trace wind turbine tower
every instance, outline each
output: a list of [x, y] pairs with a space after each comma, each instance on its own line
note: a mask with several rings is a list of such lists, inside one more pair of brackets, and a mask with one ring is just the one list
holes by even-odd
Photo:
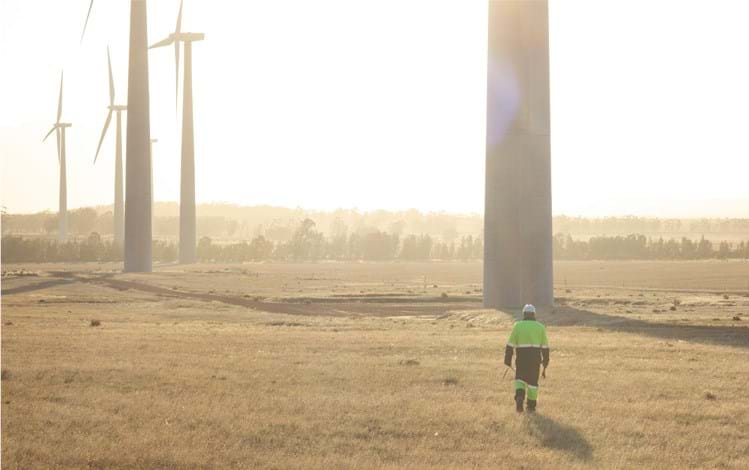
[[550, 127], [548, 14], [548, 0], [489, 0], [489, 28], [487, 92], [487, 122], [484, 249], [484, 305], [489, 308], [514, 307], [529, 303], [539, 306], [553, 305]]
[[127, 117], [126, 183], [124, 268], [125, 272], [150, 272], [152, 268], [152, 228], [150, 184], [151, 178], [150, 151], [150, 111], [147, 28], [147, 8], [146, 0], [131, 0]]
[[109, 79], [109, 89], [110, 103], [108, 107], [109, 111], [104, 125], [98, 145], [94, 161], [95, 164], [112, 117], [113, 112], [116, 112], [116, 143], [115, 166], [115, 174], [114, 215], [114, 241], [120, 244], [124, 242], [124, 208], [123, 185], [122, 148], [122, 136], [121, 113], [127, 110], [127, 106], [114, 104], [115, 92], [109, 48], [107, 48]]
[[61, 122], [63, 93], [63, 74], [61, 73], [60, 89], [58, 103], [57, 119], [48, 133], [43, 140], [44, 142], [54, 131], [56, 134], [57, 143], [58, 161], [60, 166], [59, 181], [59, 200], [58, 223], [58, 237], [61, 242], [67, 239], [68, 226], [67, 209], [67, 191], [66, 168], [66, 139], [65, 130], [73, 124]]
[[180, 41], [185, 43], [184, 58], [183, 111], [181, 165], [179, 263], [192, 263], [196, 261], [197, 254], [195, 183], [194, 144], [192, 85], [192, 43], [204, 39], [204, 33], [181, 32], [182, 8], [181, 1], [177, 20], [176, 31], [163, 40], [151, 46], [151, 48], [165, 47], [174, 43], [177, 86], [179, 81]]
[[[147, 13], [147, 0], [131, 0], [130, 17], [127, 120], [127, 138], [126, 153], [124, 271], [129, 272], [151, 272], [152, 266], [151, 200], [150, 189], [151, 171], [149, 151], [150, 143], [149, 77], [148, 64]], [[82, 41], [94, 1], [90, 0], [89, 6], [82, 36]]]

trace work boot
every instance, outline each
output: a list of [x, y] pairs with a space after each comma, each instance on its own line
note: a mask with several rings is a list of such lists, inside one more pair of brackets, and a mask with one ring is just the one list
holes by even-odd
[[536, 400], [530, 400], [530, 398], [527, 402], [527, 411], [530, 413], [532, 413], [536, 411]]
[[522, 413], [524, 411], [523, 404], [525, 396], [525, 390], [521, 389], [517, 389], [515, 395], [516, 406], [516, 410], [518, 413]]

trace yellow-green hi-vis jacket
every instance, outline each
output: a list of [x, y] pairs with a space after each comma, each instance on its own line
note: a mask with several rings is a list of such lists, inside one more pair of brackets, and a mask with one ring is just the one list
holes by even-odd
[[516, 388], [528, 386], [530, 390], [535, 391], [533, 395], [537, 395], [539, 372], [540, 364], [547, 368], [550, 358], [550, 351], [545, 326], [536, 320], [523, 320], [515, 323], [506, 346], [505, 355], [505, 365], [512, 366], [513, 351], [516, 353], [515, 370]]

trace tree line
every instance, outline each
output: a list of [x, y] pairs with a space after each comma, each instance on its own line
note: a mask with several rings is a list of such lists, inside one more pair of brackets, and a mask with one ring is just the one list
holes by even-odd
[[[387, 211], [381, 210], [362, 212], [352, 209], [339, 209], [331, 211], [313, 211], [266, 206], [239, 206], [228, 204], [199, 204], [198, 209], [197, 228], [199, 237], [206, 236], [222, 241], [251, 240], [260, 235], [274, 242], [289, 242], [299, 224], [306, 219], [315, 220], [317, 229], [329, 237], [355, 232], [359, 234], [377, 230], [400, 236], [424, 234], [446, 243], [459, 242], [460, 237], [471, 234], [475, 237], [481, 234], [483, 225], [482, 217], [477, 214], [426, 213], [415, 210], [399, 211]], [[568, 233], [577, 238], [586, 238], [592, 235], [615, 235], [642, 234], [649, 237], [697, 237], [703, 234], [710, 239], [719, 239], [725, 235], [732, 239], [749, 238], [749, 218], [703, 218], [684, 219], [625, 216], [592, 218], [558, 215], [553, 218], [553, 233]], [[44, 212], [33, 214], [2, 214], [1, 224], [4, 235], [23, 235], [54, 236], [58, 226], [56, 213]], [[68, 211], [70, 233], [84, 237], [93, 231], [105, 238], [111, 237], [113, 230], [113, 218], [111, 206], [97, 206]], [[153, 237], [173, 240], [177, 238], [179, 227], [178, 207], [177, 203], [157, 202], [154, 208]]]
[[652, 238], [639, 234], [635, 234], [624, 236], [602, 236], [592, 237], [587, 240], [576, 240], [568, 234], [558, 234], [554, 237], [553, 244], [554, 255], [556, 259], [570, 260], [688, 260], [711, 259], [749, 259], [749, 241], [743, 241], [736, 243], [725, 241], [715, 243], [702, 237], [697, 241], [684, 237], [677, 239]]
[[[249, 241], [220, 243], [204, 236], [199, 240], [197, 252], [200, 261], [209, 262], [352, 260], [385, 261], [393, 260], [412, 261], [437, 260], [480, 260], [483, 256], [483, 241], [480, 237], [464, 236], [453, 242], [447, 242], [426, 234], [404, 236], [377, 230], [360, 233], [325, 235], [317, 229], [314, 221], [305, 218], [296, 228], [288, 241], [273, 241], [260, 234]], [[554, 257], [563, 260], [685, 260], [708, 259], [749, 259], [749, 242], [730, 243], [726, 241], [715, 243], [702, 237], [698, 242], [685, 237], [680, 239], [649, 238], [643, 235], [611, 236], [593, 237], [587, 240], [577, 240], [568, 234], [558, 234], [553, 239]], [[59, 242], [46, 238], [31, 238], [12, 235], [3, 236], [1, 250], [3, 262], [61, 262], [122, 261], [122, 248], [94, 231], [88, 237]], [[177, 260], [177, 244], [169, 241], [153, 240], [153, 257], [155, 261], [172, 262]]]
[[649, 236], [684, 234], [749, 234], [749, 219], [743, 218], [690, 218], [684, 219], [628, 216], [591, 218], [587, 217], [573, 217], [561, 215], [553, 217], [554, 233], [569, 233], [575, 235], [592, 234], [605, 235], [643, 234]]
[[[472, 260], [480, 259], [483, 254], [483, 243], [481, 239], [470, 235], [464, 236], [453, 242], [447, 243], [426, 234], [405, 236], [376, 230], [348, 234], [344, 233], [328, 236], [317, 230], [315, 222], [310, 219], [304, 219], [293, 232], [288, 241], [273, 241], [260, 234], [249, 241], [218, 243], [206, 236], [199, 239], [197, 250], [199, 260], [205, 262], [236, 262], [259, 261], [362, 260], [380, 261], [393, 260], [420, 260], [443, 259]], [[62, 242], [47, 238], [7, 235], [2, 237], [2, 262], [53, 262], [122, 261], [122, 248], [110, 239], [105, 239], [98, 232], [93, 232], [87, 237], [81, 237]], [[177, 260], [178, 245], [171, 241], [153, 240], [153, 260], [170, 263]]]

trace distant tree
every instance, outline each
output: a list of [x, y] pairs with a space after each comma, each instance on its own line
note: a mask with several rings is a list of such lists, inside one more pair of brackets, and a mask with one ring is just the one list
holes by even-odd
[[94, 230], [98, 216], [97, 212], [92, 208], [81, 208], [69, 212], [68, 214], [70, 227], [71, 231], [80, 234], [84, 234], [89, 233]]
[[96, 232], [91, 232], [84, 242], [79, 245], [80, 261], [97, 261], [101, 259], [102, 243], [101, 236]]
[[406, 260], [426, 260], [431, 258], [431, 256], [433, 241], [429, 235], [424, 234], [419, 236], [411, 235], [404, 238], [400, 254], [400, 258]]
[[87, 240], [88, 244], [97, 246], [101, 244], [102, 240], [101, 236], [99, 233], [95, 232], [91, 232], [88, 237]]
[[704, 235], [702, 235], [696, 249], [697, 253], [697, 257], [700, 259], [707, 259], [712, 257], [713, 253], [712, 243], [708, 240], [705, 239]]
[[731, 249], [731, 245], [726, 241], [721, 241], [719, 245], [717, 256], [720, 259], [724, 259], [731, 258], [733, 254]]
[[324, 240], [322, 234], [315, 230], [316, 223], [311, 219], [306, 218], [299, 224], [292, 237], [290, 244], [291, 255], [293, 259], [301, 260], [302, 259], [317, 259], [321, 258], [324, 252]]
[[390, 235], [385, 232], [375, 231], [366, 234], [360, 237], [360, 255], [362, 259], [369, 260], [390, 260], [395, 258], [399, 244], [399, 238], [397, 234]]
[[[173, 243], [169, 243], [162, 240], [153, 240], [152, 245], [152, 255], [155, 260], [163, 262], [174, 262], [177, 258], [177, 245]], [[121, 260], [122, 253], [121, 247], [117, 252]]]
[[204, 236], [199, 239], [197, 249], [197, 254], [198, 258], [202, 261], [209, 261], [215, 259], [212, 243], [212, 239], [208, 236]]
[[269, 259], [272, 255], [274, 248], [273, 243], [262, 236], [258, 236], [253, 239], [250, 245], [251, 256], [253, 260], [264, 260]]
[[681, 240], [680, 253], [680, 258], [685, 259], [697, 259], [697, 248], [694, 242], [689, 239], [683, 236]]
[[292, 256], [291, 243], [289, 242], [285, 243], [281, 242], [276, 244], [275, 245], [272, 256], [273, 259], [282, 261], [289, 260]]
[[349, 237], [345, 234], [341, 234], [335, 235], [331, 235], [327, 244], [327, 250], [326, 248], [327, 255], [326, 257], [330, 259], [346, 259], [349, 255], [348, 247], [348, 243]]
[[44, 231], [48, 234], [55, 233], [58, 229], [58, 221], [57, 214], [53, 216], [49, 216], [44, 219], [43, 224]]

